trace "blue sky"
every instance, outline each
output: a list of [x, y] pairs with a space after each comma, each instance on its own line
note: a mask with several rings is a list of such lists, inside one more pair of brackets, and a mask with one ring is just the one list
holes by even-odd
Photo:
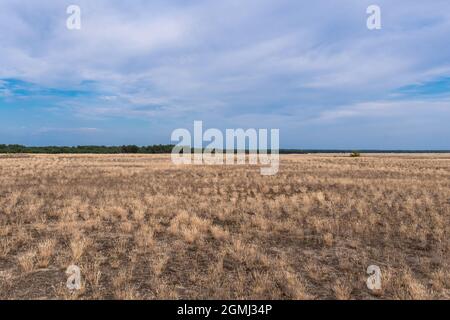
[[[205, 128], [280, 128], [280, 147], [287, 148], [407, 149], [450, 149], [450, 2], [443, 0], [426, 1], [418, 0], [372, 1], [359, 0], [311, 1], [285, 0], [206, 1], [80, 0], [1, 0], [0, 5], [0, 143], [16, 143], [29, 145], [140, 144], [170, 143], [170, 133], [177, 128], [192, 128], [194, 120], [203, 120]], [[382, 30], [366, 29], [366, 9], [371, 3], [381, 6]], [[69, 4], [80, 5], [82, 14], [82, 30], [68, 30], [66, 9]]]

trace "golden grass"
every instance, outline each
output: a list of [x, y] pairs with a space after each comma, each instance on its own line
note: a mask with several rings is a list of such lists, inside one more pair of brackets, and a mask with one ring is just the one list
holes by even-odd
[[[359, 157], [320, 155], [281, 155], [280, 172], [274, 176], [261, 176], [257, 166], [174, 166], [169, 155], [0, 155], [0, 299], [39, 299], [58, 298], [67, 299], [211, 299], [450, 299], [450, 155], [372, 155]], [[83, 290], [71, 293], [66, 287], [65, 269], [72, 263], [81, 268]], [[375, 294], [366, 288], [366, 269], [371, 264], [379, 265], [382, 273], [382, 290]]]

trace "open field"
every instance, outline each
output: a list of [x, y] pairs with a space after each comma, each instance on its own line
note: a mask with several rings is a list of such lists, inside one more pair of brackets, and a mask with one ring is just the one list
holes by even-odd
[[[275, 176], [261, 176], [256, 166], [174, 166], [169, 155], [0, 155], [0, 298], [63, 299], [174, 299], [178, 298], [257, 299], [450, 299], [450, 155], [389, 155], [351, 157], [340, 155], [281, 155], [280, 172]], [[375, 264], [382, 269], [382, 290], [372, 294], [366, 286], [366, 267]], [[71, 293], [66, 286], [66, 269], [71, 263], [81, 268], [82, 289]]]

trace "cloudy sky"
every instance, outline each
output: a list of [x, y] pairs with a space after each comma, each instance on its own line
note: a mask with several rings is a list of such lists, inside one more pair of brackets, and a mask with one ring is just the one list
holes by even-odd
[[[303, 1], [295, 0], [159, 1], [137, 0], [124, 1], [108, 0], [0, 0], [0, 143], [16, 143], [29, 145], [140, 144], [170, 143], [170, 133], [177, 128], [192, 128], [194, 120], [203, 120], [205, 128], [279, 128], [281, 148], [413, 149], [450, 149], [450, 2], [446, 0], [376, 0], [325, 0]], [[366, 7], [375, 3], [381, 7], [382, 30], [368, 30]], [[81, 30], [68, 30], [66, 9], [71, 3], [81, 7]]]

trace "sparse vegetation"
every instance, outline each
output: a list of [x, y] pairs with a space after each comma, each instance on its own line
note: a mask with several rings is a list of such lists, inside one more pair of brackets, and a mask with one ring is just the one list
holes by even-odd
[[[450, 299], [450, 155], [367, 155], [356, 162], [344, 155], [282, 155], [279, 174], [269, 177], [261, 176], [257, 166], [174, 166], [169, 155], [0, 155], [0, 299], [35, 299], [50, 298], [73, 299], [212, 299], [411, 299]], [[376, 296], [366, 288], [366, 268], [373, 263], [381, 267], [382, 289]], [[82, 290], [72, 293], [66, 288], [66, 267], [74, 263], [81, 268]]]

